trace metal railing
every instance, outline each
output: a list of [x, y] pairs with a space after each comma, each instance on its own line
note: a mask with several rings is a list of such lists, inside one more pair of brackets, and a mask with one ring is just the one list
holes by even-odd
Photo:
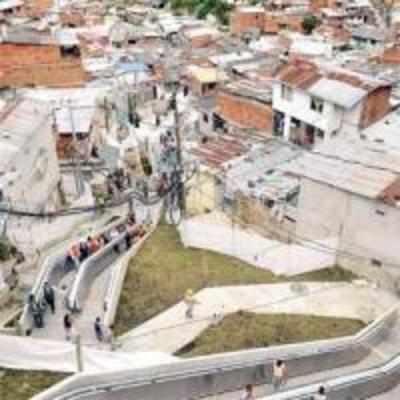
[[[45, 258], [37, 278], [31, 292], [35, 297], [36, 301], [40, 302], [43, 297], [44, 284], [47, 280], [51, 286], [56, 286], [69, 272], [65, 266], [68, 251], [73, 242], [69, 242], [59, 249]], [[20, 329], [24, 332], [28, 329], [31, 329], [33, 325], [33, 321], [27, 306], [26, 304], [25, 306], [19, 322]], [[126, 217], [122, 217], [117, 220], [91, 233], [92, 236], [97, 236], [109, 231], [126, 220]]]
[[[385, 339], [397, 317], [397, 309], [390, 311], [355, 336], [338, 339], [283, 346], [195, 358], [159, 366], [133, 370], [70, 378], [62, 384], [39, 396], [34, 400], [76, 400], [82, 398], [102, 398], [113, 399], [113, 392], [118, 399], [124, 394], [129, 398], [139, 398], [143, 400], [153, 400], [159, 398], [166, 400], [194, 399], [237, 390], [248, 383], [272, 383], [272, 363], [277, 359], [290, 360], [290, 373], [292, 377], [310, 374], [357, 363], [369, 354], [370, 347]], [[108, 397], [100, 397], [106, 392]]]
[[[126, 225], [123, 231], [113, 240], [112, 240], [82, 263], [79, 267], [78, 273], [71, 288], [71, 290], [67, 298], [66, 304], [69, 309], [73, 311], [81, 311], [81, 310], [86, 299], [91, 285], [96, 278], [98, 276], [107, 268], [111, 265], [120, 254], [115, 251], [115, 247], [120, 247], [124, 241], [126, 234]], [[127, 219], [125, 219], [119, 223], [121, 224], [126, 224]]]

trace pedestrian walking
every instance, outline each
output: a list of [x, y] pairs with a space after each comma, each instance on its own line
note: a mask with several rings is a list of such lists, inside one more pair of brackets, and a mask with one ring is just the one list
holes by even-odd
[[313, 399], [316, 400], [327, 400], [326, 391], [324, 386], [320, 386], [316, 395], [313, 396]]
[[194, 306], [199, 303], [194, 297], [192, 289], [188, 289], [185, 294], [185, 298], [184, 301], [186, 305], [186, 312], [185, 314], [186, 318], [190, 319], [194, 318], [193, 317]]
[[282, 360], [278, 360], [274, 363], [273, 368], [273, 378], [272, 382], [274, 390], [277, 391], [281, 389], [287, 382], [287, 370], [286, 365]]
[[34, 295], [30, 293], [28, 300], [28, 309], [30, 314], [31, 314], [36, 328], [42, 328], [44, 324], [42, 310], [39, 304], [36, 300]]
[[116, 345], [113, 330], [113, 326], [108, 326], [104, 325], [104, 341], [110, 344], [110, 350], [113, 351], [116, 349]]
[[103, 342], [104, 338], [104, 333], [103, 328], [100, 317], [97, 317], [94, 324], [94, 329], [96, 338], [99, 342]]
[[249, 384], [247, 384], [240, 398], [240, 400], [255, 400], [255, 397], [253, 393], [253, 385]]
[[48, 282], [45, 282], [44, 287], [43, 293], [45, 302], [48, 304], [51, 310], [52, 314], [55, 314], [55, 293], [54, 288], [50, 286]]
[[132, 241], [131, 234], [129, 230], [127, 230], [127, 232], [125, 234], [125, 239], [126, 249], [129, 249], [132, 245]]
[[8, 283], [10, 291], [12, 291], [18, 287], [19, 281], [19, 276], [18, 271], [14, 268], [16, 267], [12, 267], [10, 274], [8, 278]]
[[72, 320], [70, 314], [65, 314], [63, 321], [65, 336], [65, 337], [67, 341], [71, 341], [72, 337], [72, 329], [73, 325]]

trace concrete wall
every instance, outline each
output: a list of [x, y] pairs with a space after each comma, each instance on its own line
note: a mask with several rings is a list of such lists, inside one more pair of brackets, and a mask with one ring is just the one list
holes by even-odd
[[219, 91], [217, 95], [217, 103], [218, 113], [226, 120], [235, 124], [248, 128], [254, 128], [259, 130], [266, 131], [265, 135], [271, 136], [273, 120], [273, 113], [271, 105], [263, 103], [223, 91]]
[[297, 209], [299, 218], [297, 220], [296, 235], [310, 239], [320, 239], [337, 236], [340, 233], [341, 225], [345, 220], [347, 211], [347, 194], [335, 188], [312, 181], [308, 179], [302, 179]]
[[196, 178], [191, 181], [193, 182], [186, 198], [186, 203], [187, 211], [189, 215], [196, 215], [201, 214], [210, 210], [214, 210], [217, 205], [217, 191], [215, 181], [215, 177], [213, 174], [206, 172], [198, 172]]
[[26, 203], [28, 207], [36, 206], [41, 207], [45, 205], [49, 197], [54, 193], [57, 184], [60, 178], [57, 158], [55, 150], [55, 143], [51, 128], [51, 123], [49, 117], [47, 120], [35, 129], [34, 127], [28, 142], [20, 150], [16, 156], [13, 163], [18, 173], [19, 177], [9, 186], [5, 189], [5, 195], [15, 204]]
[[[398, 239], [400, 235], [400, 209], [385, 204], [379, 201], [366, 198], [340, 190], [336, 188], [306, 179], [302, 179], [298, 205], [298, 216], [296, 228], [296, 236], [313, 240], [331, 237], [338, 237], [338, 251], [336, 259], [338, 264], [357, 273], [368, 277], [391, 289], [395, 288], [396, 282], [400, 276], [400, 255], [398, 251]], [[382, 264], [381, 266], [375, 264], [372, 260], [376, 260]]]
[[345, 111], [347, 112], [342, 111], [343, 118], [341, 126], [339, 130], [340, 134], [345, 136], [357, 134], [358, 136], [359, 130], [359, 122], [361, 117], [362, 109], [362, 103], [359, 103], [354, 107], [350, 110]]
[[400, 255], [398, 249], [398, 243], [400, 235], [400, 209], [385, 204], [381, 202], [374, 201], [358, 196], [353, 195], [349, 197], [347, 213], [343, 231], [341, 236], [340, 249], [344, 251], [363, 255], [366, 259], [358, 262], [368, 265], [372, 265], [371, 260], [375, 259], [381, 262], [383, 266], [392, 267], [391, 263], [400, 265]]

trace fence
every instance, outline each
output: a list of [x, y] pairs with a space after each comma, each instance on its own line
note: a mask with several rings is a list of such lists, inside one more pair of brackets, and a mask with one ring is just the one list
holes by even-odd
[[136, 254], [157, 226], [161, 216], [162, 207], [158, 206], [154, 215], [151, 228], [149, 232], [147, 232], [145, 236], [129, 250], [124, 254], [112, 270], [111, 276], [104, 301], [104, 308], [105, 312], [104, 317], [104, 324], [107, 326], [111, 326], [114, 322], [120, 295], [124, 280], [130, 261]]
[[[369, 347], [384, 339], [397, 319], [397, 309], [394, 309], [353, 337], [260, 349], [204, 357], [200, 357], [160, 366], [133, 371], [125, 371], [86, 376], [76, 376], [34, 398], [34, 400], [68, 400], [83, 398], [88, 399], [139, 398], [146, 400], [161, 398], [165, 400], [194, 399], [239, 389], [248, 383], [267, 383], [272, 381], [272, 364], [278, 358], [290, 361], [290, 372], [291, 376], [305, 375], [346, 365], [354, 364], [366, 356], [370, 351]], [[108, 394], [103, 397], [104, 392]]]

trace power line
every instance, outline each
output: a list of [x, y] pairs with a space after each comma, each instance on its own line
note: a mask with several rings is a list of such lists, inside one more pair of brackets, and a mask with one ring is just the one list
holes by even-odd
[[[44, 218], [51, 218], [59, 216], [66, 216], [98, 211], [102, 211], [120, 206], [127, 203], [133, 199], [137, 200], [144, 205], [154, 205], [171, 193], [172, 193], [179, 189], [179, 183], [174, 183], [167, 187], [161, 195], [157, 195], [152, 197], [148, 197], [137, 192], [134, 192], [126, 196], [122, 199], [107, 204], [101, 205], [71, 208], [52, 212], [36, 212], [20, 209], [0, 207], [0, 214], [6, 214], [21, 217]], [[190, 175], [185, 180], [185, 182], [189, 181], [194, 175], [197, 169], [194, 169]]]

